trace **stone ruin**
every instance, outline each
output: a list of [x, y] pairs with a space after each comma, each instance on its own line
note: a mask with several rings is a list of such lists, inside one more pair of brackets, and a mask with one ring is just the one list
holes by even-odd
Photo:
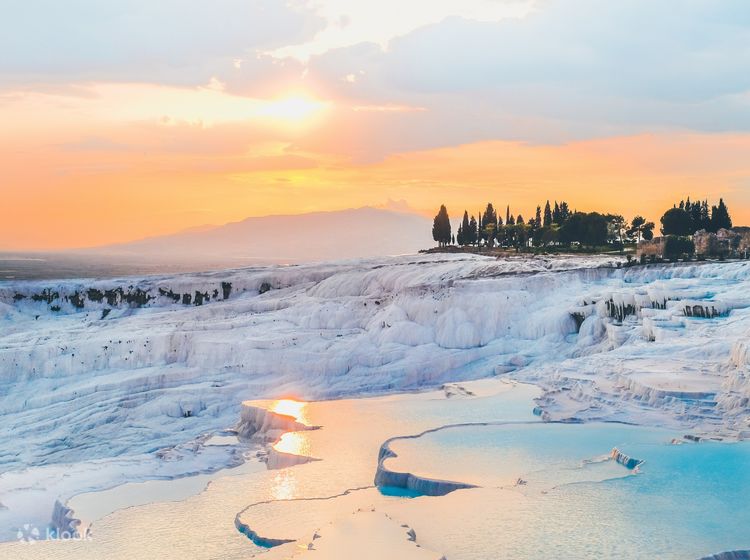
[[696, 255], [725, 257], [730, 256], [738, 256], [745, 257], [750, 249], [750, 228], [742, 227], [732, 229], [721, 228], [715, 233], [709, 232], [703, 229], [699, 230], [694, 234], [693, 239], [695, 246]]
[[[750, 227], [737, 227], [732, 229], [720, 228], [717, 233], [709, 232], [704, 229], [699, 230], [692, 236], [695, 247], [695, 255], [709, 257], [736, 257], [747, 258], [750, 254]], [[641, 241], [637, 247], [637, 255], [664, 257], [666, 237], [657, 237], [649, 241]]]

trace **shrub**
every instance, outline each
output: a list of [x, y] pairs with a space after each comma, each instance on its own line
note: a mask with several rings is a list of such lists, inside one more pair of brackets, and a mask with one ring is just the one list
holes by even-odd
[[695, 251], [695, 247], [693, 242], [691, 239], [677, 236], [667, 236], [664, 247], [664, 256], [670, 260], [674, 260], [678, 258], [692, 255]]

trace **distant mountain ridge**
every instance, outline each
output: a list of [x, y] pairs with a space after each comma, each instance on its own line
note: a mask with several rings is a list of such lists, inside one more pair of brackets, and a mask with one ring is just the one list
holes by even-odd
[[432, 244], [430, 220], [417, 214], [370, 207], [336, 211], [325, 211], [294, 215], [283, 215], [252, 217], [218, 226], [202, 226], [163, 236], [158, 236], [130, 242], [87, 249], [87, 252], [182, 260], [191, 259], [223, 259], [240, 260], [247, 259], [252, 262], [278, 262], [291, 263], [413, 253]]

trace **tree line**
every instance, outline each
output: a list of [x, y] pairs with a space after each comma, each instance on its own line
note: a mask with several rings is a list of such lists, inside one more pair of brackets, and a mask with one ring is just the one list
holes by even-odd
[[700, 230], [716, 233], [720, 229], [731, 229], [732, 222], [728, 209], [721, 197], [718, 204], [709, 208], [708, 200], [691, 202], [689, 197], [665, 212], [661, 219], [663, 235], [688, 236]]
[[[520, 214], [514, 216], [508, 204], [505, 211], [505, 218], [499, 215], [492, 203], [488, 203], [485, 209], [471, 215], [465, 209], [461, 222], [454, 236], [447, 208], [442, 204], [433, 222], [433, 239], [441, 246], [456, 244], [463, 246], [474, 245], [512, 247], [518, 250], [524, 247], [570, 246], [575, 244], [593, 248], [610, 244], [621, 247], [626, 243], [653, 239], [655, 224], [638, 215], [627, 221], [622, 215], [596, 212], [580, 212], [572, 209], [566, 201], [551, 203], [548, 199], [543, 207], [538, 205], [532, 218], [526, 219]], [[732, 224], [728, 209], [721, 198], [718, 205], [709, 207], [707, 200], [692, 202], [687, 198], [666, 211], [661, 219], [661, 233], [668, 236], [688, 236], [701, 229], [714, 232], [722, 228], [730, 229]]]

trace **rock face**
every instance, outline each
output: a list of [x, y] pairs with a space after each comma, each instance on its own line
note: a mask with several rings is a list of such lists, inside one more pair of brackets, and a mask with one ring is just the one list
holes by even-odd
[[451, 481], [431, 479], [417, 476], [411, 473], [404, 473], [392, 471], [383, 464], [387, 459], [397, 457], [396, 453], [390, 449], [390, 442], [397, 438], [392, 438], [383, 444], [379, 452], [378, 464], [374, 484], [380, 488], [389, 487], [412, 491], [422, 495], [431, 496], [442, 496], [454, 491], [462, 489], [475, 488], [475, 485]]
[[65, 539], [76, 538], [81, 538], [78, 531], [81, 521], [73, 517], [73, 511], [58, 500], [57, 500], [54, 505], [50, 526], [51, 533]]
[[251, 540], [255, 545], [265, 548], [272, 548], [289, 543], [294, 542], [294, 539], [277, 539], [265, 537], [260, 535], [246, 524], [241, 521], [239, 515], [235, 519], [235, 526], [239, 532], [243, 534]]
[[686, 317], [713, 318], [727, 315], [730, 309], [724, 302], [713, 302], [707, 301], [701, 302], [685, 301], [683, 304], [684, 313]]
[[[274, 443], [279, 441], [285, 433], [317, 429], [317, 426], [309, 426], [299, 422], [292, 416], [277, 413], [267, 409], [243, 403], [239, 422], [236, 427], [238, 437], [246, 441], [262, 443]], [[271, 446], [265, 459], [268, 470], [282, 469], [316, 460], [312, 457], [281, 451]]]
[[238, 435], [241, 439], [259, 442], [277, 441], [283, 433], [313, 429], [311, 427], [299, 422], [292, 416], [276, 413], [263, 408], [243, 403], [239, 422], [236, 427]]
[[735, 551], [728, 551], [719, 553], [709, 556], [701, 558], [700, 560], [750, 560], [750, 550], [739, 550]]
[[614, 448], [611, 453], [611, 458], [618, 463], [626, 467], [627, 469], [632, 470], [643, 464], [643, 461], [629, 456], [623, 453], [618, 449]]

